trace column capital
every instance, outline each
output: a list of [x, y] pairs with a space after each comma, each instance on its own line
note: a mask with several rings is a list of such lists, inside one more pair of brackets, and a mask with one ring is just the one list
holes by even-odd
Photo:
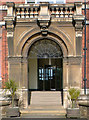
[[6, 29], [7, 29], [7, 37], [10, 36], [8, 37], [13, 37], [13, 33], [15, 25], [15, 17], [11, 16], [8, 16], [4, 17]]
[[78, 65], [82, 63], [82, 57], [80, 56], [76, 57], [68, 57], [68, 63], [71, 64], [75, 64], [73, 65], [77, 64], [78, 64]]
[[83, 30], [83, 26], [85, 17], [82, 15], [74, 15], [73, 18], [73, 23], [76, 31], [82, 31]]
[[22, 57], [17, 56], [19, 57], [9, 56], [8, 59], [9, 62], [14, 64], [15, 63], [21, 63], [22, 59]]

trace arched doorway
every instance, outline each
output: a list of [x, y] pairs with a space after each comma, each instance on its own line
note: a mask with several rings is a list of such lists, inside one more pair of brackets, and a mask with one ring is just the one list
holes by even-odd
[[60, 48], [59, 44], [52, 40], [48, 39], [41, 39], [43, 40], [39, 40], [33, 43], [30, 48], [28, 54], [28, 69], [29, 75], [28, 73], [29, 77], [28, 75], [29, 81], [29, 87], [28, 85], [29, 90], [33, 90], [46, 91], [62, 91], [63, 87], [63, 53], [61, 47]]

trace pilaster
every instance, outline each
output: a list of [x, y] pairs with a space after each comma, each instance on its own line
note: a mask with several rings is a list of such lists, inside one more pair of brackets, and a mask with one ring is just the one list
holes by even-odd
[[9, 56], [13, 56], [14, 52], [14, 44], [13, 40], [14, 36], [14, 31], [15, 21], [14, 10], [14, 6], [15, 6], [13, 2], [7, 2], [7, 15], [8, 16], [4, 17], [5, 21], [5, 23], [7, 31], [7, 35], [8, 47], [8, 54]]
[[75, 5], [76, 11], [73, 17], [73, 22], [75, 29], [75, 37], [76, 39], [75, 43], [76, 49], [75, 47], [76, 51], [76, 56], [81, 56], [82, 52], [81, 54], [82, 44], [82, 33], [84, 21], [84, 16], [82, 14], [82, 3], [80, 2], [76, 2]]

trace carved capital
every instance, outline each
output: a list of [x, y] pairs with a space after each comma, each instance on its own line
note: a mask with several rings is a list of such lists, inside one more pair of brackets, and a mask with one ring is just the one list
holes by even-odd
[[78, 57], [68, 57], [68, 63], [71, 64], [81, 64], [82, 62], [82, 57], [80, 56]]
[[64, 57], [63, 59], [63, 63], [69, 64], [68, 63], [68, 57]]
[[11, 16], [6, 16], [8, 17], [4, 17], [6, 27], [7, 31], [8, 32], [12, 32], [14, 30], [15, 22], [15, 18]]
[[14, 56], [9, 56], [8, 59], [9, 62], [12, 63], [27, 63], [28, 61], [27, 57], [21, 57], [23, 56], [19, 57], [21, 56], [12, 57]]
[[21, 63], [22, 57], [8, 57], [8, 61], [11, 63]]
[[77, 15], [73, 16], [73, 23], [76, 31], [82, 31], [84, 23], [84, 16], [82, 15]]
[[22, 57], [22, 63], [27, 63], [28, 61], [27, 57]]

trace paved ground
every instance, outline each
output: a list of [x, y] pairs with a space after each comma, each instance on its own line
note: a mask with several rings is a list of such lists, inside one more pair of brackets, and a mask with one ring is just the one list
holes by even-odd
[[74, 119], [62, 118], [3, 118], [0, 120], [88, 120], [84, 118], [79, 118], [81, 119], [77, 118], [79, 119]]

